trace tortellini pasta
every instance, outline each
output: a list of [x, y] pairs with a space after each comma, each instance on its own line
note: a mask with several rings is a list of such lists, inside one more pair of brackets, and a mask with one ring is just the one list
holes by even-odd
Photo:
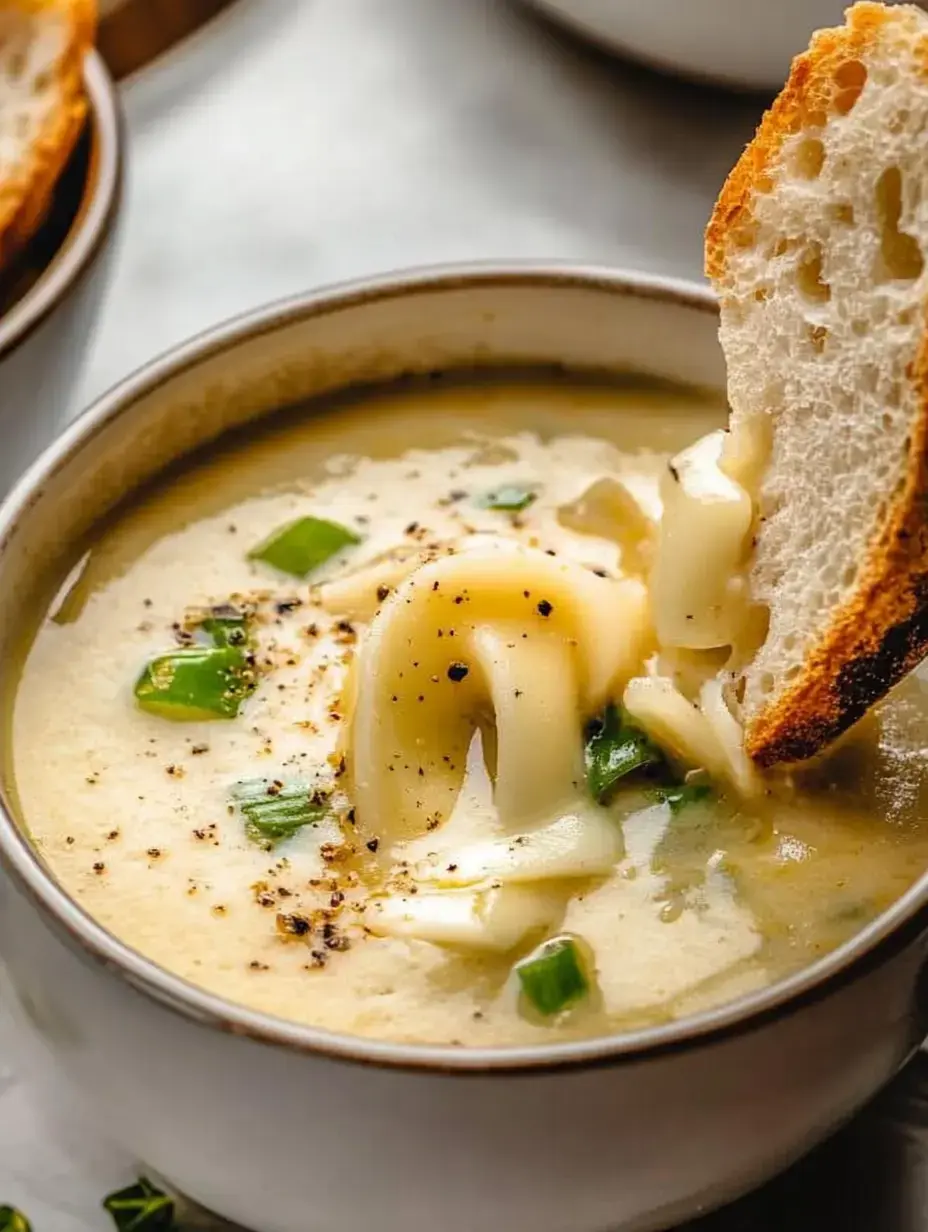
[[472, 736], [478, 727], [490, 731], [495, 752], [494, 803], [504, 834], [532, 829], [573, 811], [584, 790], [582, 722], [623, 686], [643, 656], [649, 636], [646, 589], [637, 581], [601, 579], [580, 565], [499, 540], [436, 560], [417, 570], [388, 597], [367, 633], [357, 666], [350, 749], [354, 801], [359, 825], [388, 847], [436, 828], [450, 815], [460, 790]]

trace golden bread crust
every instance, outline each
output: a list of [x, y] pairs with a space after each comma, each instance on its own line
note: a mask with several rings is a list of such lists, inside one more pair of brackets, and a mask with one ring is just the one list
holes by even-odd
[[17, 174], [0, 184], [0, 270], [27, 244], [43, 221], [52, 199], [55, 187], [82, 130], [88, 109], [83, 82], [84, 59], [94, 40], [97, 17], [97, 0], [15, 0], [26, 21], [41, 21], [43, 12], [54, 12], [68, 21], [68, 37], [64, 51], [53, 68], [58, 100]]
[[726, 250], [730, 244], [750, 241], [753, 197], [774, 187], [769, 171], [787, 137], [805, 128], [823, 127], [831, 111], [849, 112], [860, 88], [841, 82], [840, 67], [865, 55], [893, 14], [880, 3], [861, 2], [847, 10], [847, 26], [822, 30], [815, 34], [808, 49], [794, 58], [786, 85], [762, 119], [754, 137], [726, 179], [705, 232], [705, 273], [716, 285], [724, 288]]
[[[745, 726], [745, 748], [751, 760], [762, 766], [810, 758], [853, 723], [926, 655], [928, 648], [928, 328], [908, 373], [922, 410], [913, 429], [903, 490], [888, 501], [886, 513], [860, 567], [854, 594], [833, 619], [824, 637], [807, 657], [798, 678]], [[705, 268], [724, 300], [726, 285], [726, 252], [732, 244], [751, 243], [752, 205], [756, 195], [773, 188], [772, 171], [785, 139], [802, 129], [823, 127], [829, 115], [849, 112], [861, 89], [841, 66], [865, 59], [889, 22], [913, 22], [912, 11], [859, 2], [848, 10], [846, 27], [817, 32], [808, 50], [794, 59], [789, 79], [723, 187], [706, 232]]]
[[909, 374], [923, 408], [913, 429], [904, 486], [901, 495], [894, 499], [875, 539], [871, 543], [853, 595], [832, 622], [824, 638], [807, 657], [797, 681], [747, 725], [744, 744], [751, 759], [762, 766], [810, 758], [849, 727], [928, 653], [928, 328]]

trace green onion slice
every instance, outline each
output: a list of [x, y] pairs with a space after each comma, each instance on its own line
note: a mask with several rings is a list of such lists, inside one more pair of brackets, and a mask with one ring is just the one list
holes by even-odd
[[563, 935], [544, 942], [530, 955], [516, 964], [515, 970], [523, 995], [535, 1011], [546, 1017], [558, 1014], [587, 996], [590, 990], [590, 984], [577, 940], [568, 935]]
[[538, 493], [536, 489], [527, 485], [509, 484], [486, 493], [477, 500], [478, 505], [487, 509], [508, 512], [519, 512], [525, 510], [537, 499]]
[[708, 799], [712, 793], [712, 788], [707, 784], [692, 783], [668, 787], [660, 787], [656, 789], [655, 794], [660, 802], [668, 804], [672, 814], [676, 815], [691, 805]]
[[194, 627], [200, 630], [208, 637], [211, 644], [216, 647], [245, 647], [249, 641], [249, 620], [246, 613], [229, 603], [212, 607], [196, 620]]
[[618, 706], [611, 704], [606, 708], [600, 723], [587, 741], [585, 753], [589, 791], [598, 802], [606, 803], [619, 780], [631, 773], [645, 767], [662, 765], [663, 756], [660, 750], [643, 731], [630, 722]]
[[158, 655], [148, 663], [135, 685], [135, 696], [140, 709], [173, 721], [203, 721], [235, 718], [243, 701], [255, 690], [254, 672], [244, 651], [236, 646], [188, 647]]
[[248, 553], [248, 559], [263, 561], [282, 572], [299, 578], [303, 578], [347, 547], [361, 543], [360, 537], [347, 527], [324, 519], [308, 516], [281, 527]]
[[112, 1218], [119, 1232], [173, 1232], [176, 1226], [174, 1220], [174, 1201], [144, 1178], [140, 1178], [136, 1184], [106, 1197], [102, 1204]]
[[0, 1232], [32, 1232], [32, 1227], [30, 1223], [20, 1211], [8, 1205], [0, 1206]]
[[247, 835], [251, 841], [272, 846], [291, 837], [305, 826], [317, 824], [328, 816], [330, 812], [327, 795], [301, 782], [284, 783], [278, 780], [262, 779], [241, 781], [232, 787], [231, 798], [245, 818]]

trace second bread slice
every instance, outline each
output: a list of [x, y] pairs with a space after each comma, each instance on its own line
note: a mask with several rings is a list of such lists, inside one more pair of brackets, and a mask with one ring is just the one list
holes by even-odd
[[0, 271], [30, 240], [46, 214], [56, 183], [80, 133], [87, 109], [83, 86], [83, 63], [95, 35], [96, 0], [0, 0]]

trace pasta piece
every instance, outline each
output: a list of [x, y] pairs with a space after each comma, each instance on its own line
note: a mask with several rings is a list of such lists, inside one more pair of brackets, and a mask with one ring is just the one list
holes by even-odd
[[761, 790], [762, 784], [745, 753], [740, 725], [731, 713], [724, 698], [722, 677], [718, 675], [704, 682], [699, 690], [698, 701], [689, 701], [667, 677], [654, 675], [630, 680], [622, 701], [630, 716], [659, 744], [686, 767], [706, 770], [712, 777], [733, 787], [740, 795], [748, 797]]
[[355, 570], [322, 584], [317, 588], [316, 596], [322, 608], [332, 614], [368, 624], [374, 617], [387, 596], [418, 568], [434, 559], [479, 546], [489, 546], [496, 551], [518, 550], [518, 544], [483, 532], [476, 532], [471, 535], [425, 547], [408, 544], [399, 544]]
[[331, 614], [366, 623], [372, 620], [387, 594], [400, 584], [429, 558], [427, 553], [420, 549], [400, 547], [350, 573], [322, 585], [318, 591], [318, 599], [321, 606]]
[[503, 886], [480, 891], [460, 891], [395, 895], [374, 900], [365, 912], [365, 925], [372, 933], [420, 940], [440, 945], [449, 945], [502, 953], [510, 951], [531, 932], [549, 928], [563, 911], [563, 899], [554, 893], [517, 886]]
[[358, 662], [349, 749], [357, 822], [387, 846], [433, 829], [451, 813], [463, 779], [468, 748], [475, 728], [493, 716], [496, 735], [495, 806], [505, 831], [541, 826], [569, 808], [583, 786], [582, 719], [602, 706], [640, 664], [649, 637], [646, 592], [640, 582], [603, 580], [582, 567], [525, 547], [500, 551], [483, 544], [420, 567], [385, 601], [362, 644]]
[[753, 518], [752, 503], [748, 492], [720, 469], [726, 434], [720, 431], [710, 434], [674, 458], [662, 483], [663, 513], [657, 561], [652, 578], [652, 597], [656, 632], [661, 645], [705, 650], [734, 642], [746, 602], [746, 585], [739, 572]]
[[623, 855], [624, 847], [621, 829], [607, 813], [591, 805], [532, 831], [473, 844], [442, 854], [442, 858], [417, 870], [419, 878], [444, 886], [467, 886], [491, 880], [511, 884], [523, 882], [602, 876], [610, 873]]
[[651, 568], [660, 513], [660, 501], [655, 512], [653, 499], [649, 510], [640, 492], [641, 484], [634, 491], [630, 482], [620, 477], [605, 477], [595, 481], [577, 498], [559, 509], [558, 520], [562, 526], [577, 533], [614, 541], [620, 548], [620, 566], [626, 574], [643, 575]]
[[623, 704], [629, 715], [664, 749], [690, 768], [703, 768], [716, 777], [726, 774], [729, 767], [716, 734], [697, 704], [686, 699], [666, 677], [638, 677], [630, 681], [624, 693]]
[[725, 700], [722, 679], [717, 677], [706, 682], [700, 692], [700, 707], [715, 735], [723, 754], [726, 765], [726, 777], [736, 788], [741, 795], [747, 797], [757, 794], [763, 788], [759, 776], [744, 750], [743, 733], [741, 726], [732, 714]]

